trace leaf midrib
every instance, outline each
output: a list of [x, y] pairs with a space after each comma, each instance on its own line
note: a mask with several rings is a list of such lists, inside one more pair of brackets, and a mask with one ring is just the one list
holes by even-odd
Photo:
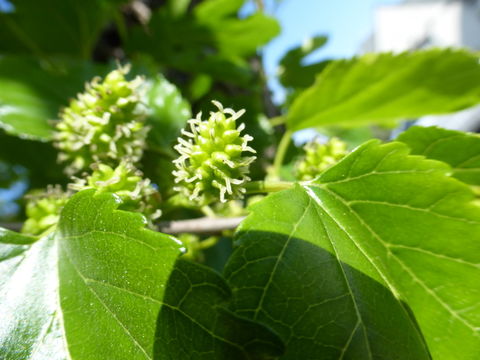
[[[406, 317], [421, 340], [423, 337], [404, 305], [400, 298], [398, 290], [380, 269], [378, 265], [369, 257], [367, 252], [355, 241], [353, 236], [349, 233], [333, 215], [328, 212], [312, 189], [307, 186], [301, 186], [309, 196], [312, 196], [316, 203], [337, 225], [348, 237], [364, 257], [372, 266], [385, 283], [402, 310], [405, 313]], [[359, 218], [358, 214], [344, 203], [358, 219], [364, 227], [366, 225], [363, 220], [364, 219]], [[428, 349], [426, 343], [422, 340], [422, 344], [426, 352], [428, 353]], [[330, 192], [326, 187], [317, 186], [317, 187]], [[372, 234], [373, 236], [373, 232], [371, 229], [367, 228]], [[385, 251], [389, 252], [388, 247]]]
[[[363, 329], [364, 337], [367, 348], [369, 358], [373, 359], [370, 343], [369, 339], [367, 335], [367, 329], [360, 311], [357, 304], [356, 298], [350, 284], [350, 282], [346, 274], [345, 270], [334, 242], [331, 237], [327, 227], [324, 222], [320, 220], [320, 224], [321, 223], [333, 250], [335, 259], [341, 271], [342, 276], [346, 285], [356, 313], [357, 317], [357, 322], [354, 327], [347, 341], [342, 350], [340, 359], [342, 359], [359, 325], [361, 325]], [[319, 208], [320, 208], [340, 227], [331, 214], [321, 205], [316, 196], [311, 189], [305, 188], [304, 189], [310, 197], [308, 197], [313, 199]], [[342, 228], [340, 229], [349, 237], [351, 236]], [[315, 209], [320, 219], [322, 219], [317, 209]]]
[[106, 310], [111, 316], [121, 327], [130, 338], [137, 348], [139, 348], [146, 358], [150, 360], [154, 360], [153, 359], [140, 344], [136, 338], [132, 335], [125, 324], [121, 320], [117, 318], [116, 314], [111, 311], [109, 307], [105, 303], [102, 299], [92, 287], [88, 285], [88, 280], [94, 280], [86, 277], [80, 271], [74, 263], [66, 250], [64, 250], [63, 253], [66, 259], [67, 260], [83, 282], [85, 286], [95, 297], [98, 301]]
[[[449, 313], [473, 332], [474, 336], [480, 337], [480, 334], [476, 331], [476, 327], [468, 322], [469, 321], [461, 316], [449, 306], [446, 302], [442, 300], [440, 296], [427, 286], [422, 280], [418, 278], [406, 264], [393, 253], [390, 251], [389, 244], [384, 241], [364, 220], [349, 204], [345, 199], [327, 187], [328, 183], [327, 183], [322, 186], [316, 185], [312, 187], [317, 187], [329, 193], [350, 210], [362, 225], [385, 249], [388, 256], [396, 260], [403, 269], [408, 273], [412, 280], [418, 283], [424, 290], [426, 292]], [[406, 311], [403, 304], [399, 299], [399, 293], [393, 285], [389, 282], [386, 282], [392, 292], [394, 293], [395, 297], [405, 311]], [[376, 268], [377, 271], [382, 278], [386, 275]], [[414, 329], [418, 329], [415, 325]], [[332, 220], [336, 221], [333, 217]], [[410, 316], [407, 317], [411, 320]]]

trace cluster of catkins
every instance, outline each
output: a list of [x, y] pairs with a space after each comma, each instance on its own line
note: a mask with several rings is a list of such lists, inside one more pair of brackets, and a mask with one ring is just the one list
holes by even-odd
[[153, 227], [153, 221], [161, 215], [158, 209], [158, 193], [136, 166], [142, 156], [149, 128], [145, 124], [145, 110], [141, 103], [143, 78], [137, 77], [129, 82], [126, 78], [129, 68], [125, 66], [112, 71], [102, 80], [97, 77], [87, 84], [84, 92], [78, 95], [76, 99], [71, 100], [69, 106], [61, 111], [54, 136], [54, 145], [59, 151], [58, 160], [66, 165], [65, 171], [71, 178], [72, 182], [68, 187], [68, 191], [62, 191], [60, 187], [50, 188], [44, 193], [30, 196], [27, 206], [27, 219], [22, 231], [34, 235], [40, 234], [56, 223], [61, 209], [73, 191], [88, 189], [95, 189], [99, 192], [113, 192], [122, 199], [121, 209], [141, 212], [145, 215], [149, 224]]
[[[58, 187], [49, 187], [45, 193], [30, 195], [27, 207], [27, 219], [22, 231], [36, 236], [42, 233], [58, 222], [60, 211], [72, 193], [86, 189], [94, 189], [98, 192], [114, 192], [122, 201], [120, 209], [139, 212], [145, 216], [150, 227], [154, 228], [154, 222], [160, 215], [159, 193], [136, 166], [143, 154], [149, 129], [145, 124], [145, 108], [142, 104], [143, 79], [139, 76], [130, 81], [125, 78], [130, 68], [126, 66], [112, 71], [104, 79], [94, 78], [86, 87], [85, 91], [72, 100], [68, 106], [60, 112], [60, 119], [56, 125], [54, 144], [59, 151], [58, 161], [65, 164], [65, 172], [71, 179], [67, 192]], [[242, 199], [245, 192], [245, 185], [249, 180], [249, 166], [255, 160], [255, 156], [247, 156], [243, 153], [256, 153], [248, 144], [253, 137], [242, 133], [245, 127], [243, 123], [238, 126], [236, 122], [243, 114], [245, 110], [237, 111], [223, 107], [218, 101], [212, 101], [218, 110], [210, 113], [208, 119], [202, 121], [202, 114], [188, 121], [188, 128], [183, 130], [175, 147], [180, 156], [173, 162], [176, 168], [173, 172], [175, 189], [184, 200], [198, 207], [203, 207], [217, 201], [224, 203], [229, 200]], [[311, 180], [346, 154], [346, 145], [339, 140], [334, 138], [325, 144], [314, 142], [305, 147], [305, 158], [296, 165], [296, 175], [299, 180]]]
[[178, 144], [174, 147], [181, 156], [173, 162], [177, 168], [173, 173], [177, 185], [174, 189], [178, 191], [190, 200], [200, 206], [207, 205], [219, 199], [222, 203], [230, 199], [241, 199], [245, 191], [245, 185], [250, 179], [248, 175], [250, 164], [255, 160], [255, 156], [243, 156], [244, 152], [256, 153], [247, 143], [253, 139], [248, 135], [240, 135], [246, 126], [242, 123], [237, 128], [236, 120], [243, 115], [244, 110], [236, 112], [229, 108], [224, 108], [218, 101], [212, 101], [219, 111], [211, 112], [207, 120], [203, 121], [201, 112], [195, 119], [188, 120], [189, 130], [182, 130], [183, 138], [178, 138]]
[[[59, 151], [58, 161], [65, 164], [65, 172], [72, 180], [66, 193], [56, 186], [54, 196], [51, 188], [43, 194], [32, 196], [27, 206], [28, 219], [23, 229], [26, 234], [39, 235], [56, 223], [60, 212], [72, 192], [95, 188], [97, 192], [113, 192], [122, 199], [121, 209], [140, 212], [145, 216], [149, 225], [154, 228], [154, 221], [160, 216], [159, 205], [159, 194], [149, 181], [136, 166], [143, 154], [149, 129], [145, 124], [145, 109], [141, 104], [143, 79], [138, 77], [128, 82], [125, 77], [129, 71], [129, 67], [121, 67], [107, 75], [104, 79], [94, 78], [86, 87], [85, 91], [70, 102], [69, 106], [60, 112], [60, 120], [56, 125], [54, 144]], [[247, 144], [253, 137], [240, 134], [246, 125], [236, 126], [236, 121], [245, 111], [236, 112], [214, 101], [219, 111], [211, 112], [208, 120], [202, 121], [201, 114], [188, 122], [189, 129], [181, 131], [185, 138], [179, 138], [175, 148], [181, 155], [174, 162], [176, 169], [173, 173], [176, 185], [174, 189], [189, 203], [200, 207], [219, 200], [223, 202], [232, 199], [241, 199], [245, 191], [244, 184], [250, 180], [248, 176], [249, 166], [255, 156], [243, 156], [243, 152], [256, 152]]]
[[295, 165], [296, 179], [303, 181], [314, 180], [319, 174], [339, 161], [347, 154], [347, 147], [346, 143], [337, 138], [333, 137], [327, 143], [321, 143], [315, 139], [305, 145], [304, 149], [305, 151], [305, 156]]

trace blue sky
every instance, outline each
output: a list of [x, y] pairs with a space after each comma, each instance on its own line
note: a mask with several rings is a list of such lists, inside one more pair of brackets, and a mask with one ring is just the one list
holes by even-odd
[[341, 58], [353, 56], [370, 33], [373, 27], [374, 11], [376, 6], [399, 3], [401, 0], [280, 0], [276, 6], [274, 0], [265, 0], [268, 12], [278, 19], [282, 27], [282, 33], [267, 46], [264, 51], [264, 60], [266, 71], [270, 78], [270, 85], [273, 89], [277, 100], [281, 100], [282, 94], [273, 78], [276, 73], [278, 61], [289, 48], [299, 45], [306, 39], [313, 36], [323, 34], [329, 37], [328, 44], [309, 57], [310, 61], [326, 58]]

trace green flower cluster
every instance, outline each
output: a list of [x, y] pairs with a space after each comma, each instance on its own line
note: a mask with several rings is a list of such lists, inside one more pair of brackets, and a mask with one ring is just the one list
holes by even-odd
[[[95, 189], [99, 192], [112, 192], [122, 200], [121, 210], [141, 212], [145, 216], [150, 227], [155, 228], [153, 223], [160, 215], [159, 207], [160, 197], [159, 193], [133, 164], [142, 158], [148, 127], [144, 125], [145, 113], [140, 105], [144, 80], [140, 76], [129, 82], [125, 77], [129, 71], [129, 66], [123, 66], [109, 73], [102, 82], [100, 78], [94, 78], [86, 87], [85, 92], [78, 95], [61, 113], [61, 121], [57, 124], [54, 139], [55, 146], [60, 150], [59, 161], [67, 163], [66, 172], [74, 182], [68, 185], [69, 190], [78, 191], [86, 189]], [[23, 231], [34, 235], [57, 223], [61, 209], [71, 193], [63, 192], [60, 187], [55, 187], [40, 196], [32, 197], [27, 206], [27, 219]], [[80, 177], [74, 177], [78, 172]]]
[[33, 193], [26, 196], [28, 200], [26, 207], [26, 212], [27, 218], [20, 232], [31, 235], [40, 235], [58, 222], [61, 210], [68, 200], [70, 194], [68, 192], [64, 192], [60, 186], [48, 186], [46, 191]]
[[162, 215], [158, 208], [159, 202], [159, 194], [156, 189], [152, 186], [149, 179], [143, 177], [142, 172], [135, 168], [130, 162], [122, 161], [117, 167], [113, 168], [105, 164], [101, 164], [95, 163], [91, 165], [93, 172], [84, 179], [75, 178], [75, 182], [69, 185], [69, 189], [76, 191], [88, 189], [95, 189], [99, 192], [110, 192], [115, 194], [123, 201], [119, 208], [123, 210], [130, 211], [139, 212], [145, 215], [148, 224], [151, 228], [155, 228], [153, 221], [157, 219]]
[[317, 141], [313, 141], [304, 146], [305, 153], [305, 157], [296, 163], [296, 178], [303, 181], [313, 180], [323, 171], [336, 163], [347, 154], [347, 147], [344, 142], [337, 138], [331, 138], [327, 143], [323, 144]]
[[138, 77], [131, 81], [126, 80], [125, 76], [129, 71], [129, 66], [124, 66], [109, 73], [102, 82], [97, 76], [86, 87], [85, 92], [78, 95], [60, 114], [61, 121], [57, 123], [54, 138], [54, 144], [60, 150], [59, 161], [67, 163], [66, 174], [72, 175], [89, 168], [90, 164], [97, 162], [115, 166], [124, 158], [128, 158], [133, 162], [140, 160], [142, 156], [146, 137], [149, 129], [144, 124], [145, 115], [140, 106], [142, 78]]
[[182, 130], [182, 134], [187, 138], [178, 138], [178, 144], [174, 147], [181, 156], [174, 161], [176, 169], [173, 173], [177, 186], [173, 188], [200, 206], [207, 205], [218, 200], [225, 202], [229, 199], [237, 199], [242, 198], [245, 191], [244, 184], [250, 180], [248, 176], [249, 165], [255, 160], [255, 156], [242, 156], [243, 152], [255, 153], [255, 150], [247, 145], [253, 138], [248, 135], [240, 135], [246, 125], [242, 123], [237, 129], [236, 120], [243, 115], [244, 110], [236, 112], [230, 108], [225, 108], [217, 101], [212, 102], [218, 108], [218, 112], [211, 112], [208, 120], [202, 121], [200, 112], [195, 119], [189, 120], [190, 131]]

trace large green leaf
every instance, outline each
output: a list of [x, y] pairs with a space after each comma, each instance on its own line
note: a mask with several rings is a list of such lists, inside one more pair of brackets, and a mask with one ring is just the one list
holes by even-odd
[[29, 242], [30, 238], [24, 238], [7, 231], [0, 233], [1, 260], [0, 265], [0, 306], [2, 310], [0, 325], [0, 359], [153, 359], [156, 318], [161, 306], [166, 284], [180, 250], [180, 244], [171, 237], [144, 229], [144, 223], [141, 215], [115, 210], [118, 205], [117, 199], [111, 194], [94, 196], [90, 190], [78, 194], [65, 206], [57, 231], [40, 239], [32, 245], [18, 244]]
[[334, 61], [317, 78], [315, 83], [295, 99], [287, 116], [287, 125], [292, 131], [310, 127], [338, 124], [351, 126], [369, 123], [378, 123], [421, 116], [427, 114], [436, 114], [456, 111], [478, 103], [480, 98], [480, 67], [477, 56], [462, 50], [444, 50], [435, 49], [423, 51], [402, 53], [397, 55], [389, 54], [371, 54], [349, 60]]
[[67, 106], [69, 98], [74, 96], [83, 88], [85, 81], [90, 80], [93, 76], [105, 73], [106, 67], [92, 64], [87, 62], [75, 62], [71, 61], [58, 63], [53, 67], [49, 67], [34, 59], [25, 57], [7, 56], [0, 58], [0, 86], [2, 90], [0, 94], [0, 125], [7, 133], [25, 138], [45, 141], [51, 138], [52, 131], [51, 120], [56, 119], [61, 106]]
[[182, 245], [172, 237], [144, 229], [144, 222], [141, 215], [117, 210], [118, 200], [113, 194], [96, 195], [89, 190], [76, 194], [63, 209], [57, 230], [39, 239], [0, 229], [0, 358], [5, 360], [46, 359], [68, 360], [143, 359], [265, 359], [280, 355], [283, 350], [283, 343], [278, 336], [262, 325], [236, 315], [227, 309], [231, 296], [229, 287], [218, 274], [205, 267], [177, 259]]
[[179, 360], [184, 359], [216, 359], [220, 360], [229, 359], [274, 359], [283, 353], [283, 343], [279, 338], [261, 325], [250, 320], [240, 317], [225, 308], [231, 299], [230, 289], [221, 276], [206, 267], [180, 259], [177, 263], [170, 278], [164, 298], [164, 305], [158, 319], [155, 354], [161, 359]]
[[116, 7], [126, 0], [48, 0], [44, 1], [30, 0], [12, 0], [13, 11], [5, 13], [0, 12], [0, 50], [4, 53], [26, 53], [38, 56], [43, 56], [53, 54], [66, 54], [79, 57], [88, 58], [93, 50], [101, 30], [111, 19]]
[[448, 163], [452, 168], [452, 176], [468, 184], [473, 185], [480, 186], [480, 137], [476, 134], [450, 130], [434, 127], [412, 127], [398, 137], [398, 140], [404, 142], [411, 148], [413, 154], [423, 155], [428, 158], [442, 161]]
[[[430, 358], [422, 341], [422, 332], [434, 360], [477, 359], [480, 352], [480, 286], [480, 209], [469, 202], [474, 198], [469, 187], [448, 176], [449, 167], [443, 163], [408, 155], [408, 148], [400, 142], [380, 145], [375, 140], [363, 145], [313, 181], [273, 195], [258, 204], [239, 230], [238, 237], [239, 246], [226, 267], [225, 273], [237, 300], [234, 309], [238, 313], [266, 324], [278, 332], [287, 344], [286, 359], [310, 358], [321, 359], [425, 359]], [[415, 328], [418, 320], [421, 333]]]
[[42, 359], [64, 360], [68, 358], [61, 329], [61, 313], [58, 306], [57, 265], [58, 258], [53, 235], [48, 236], [32, 245], [18, 244], [29, 240], [11, 232], [3, 230], [0, 233], [0, 304], [2, 311], [0, 317], [0, 358], [7, 360]]

